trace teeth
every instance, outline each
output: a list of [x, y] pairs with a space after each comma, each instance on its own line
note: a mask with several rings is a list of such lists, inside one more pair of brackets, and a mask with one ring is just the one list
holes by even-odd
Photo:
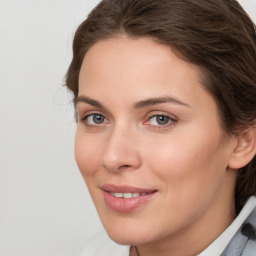
[[146, 193], [118, 193], [110, 192], [112, 196], [113, 195], [114, 197], [121, 198], [133, 198], [137, 197], [148, 194]]
[[133, 196], [133, 194], [131, 193], [124, 193], [123, 196], [125, 198], [132, 198]]
[[119, 198], [123, 197], [123, 194], [121, 193], [114, 193], [115, 195], [114, 196]]

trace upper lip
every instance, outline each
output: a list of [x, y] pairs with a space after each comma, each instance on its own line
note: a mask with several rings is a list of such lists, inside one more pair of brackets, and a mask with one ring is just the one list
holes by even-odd
[[151, 189], [135, 187], [136, 186], [121, 185], [109, 184], [105, 184], [101, 186], [101, 189], [108, 192], [121, 193], [151, 193], [156, 191], [156, 189]]

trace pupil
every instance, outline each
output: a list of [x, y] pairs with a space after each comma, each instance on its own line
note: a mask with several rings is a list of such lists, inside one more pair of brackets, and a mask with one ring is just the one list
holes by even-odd
[[156, 119], [157, 123], [161, 125], [164, 125], [168, 123], [169, 119], [168, 117], [162, 116], [157, 116]]
[[104, 120], [102, 116], [100, 115], [94, 115], [93, 117], [93, 121], [97, 124], [99, 124], [103, 122]]

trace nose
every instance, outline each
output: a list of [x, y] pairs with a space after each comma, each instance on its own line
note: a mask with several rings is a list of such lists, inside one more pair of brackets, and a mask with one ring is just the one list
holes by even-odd
[[116, 173], [120, 172], [122, 170], [135, 170], [139, 168], [141, 164], [141, 160], [138, 148], [138, 138], [132, 130], [130, 129], [115, 128], [109, 135], [103, 155], [102, 160], [102, 164], [105, 169], [111, 172]]

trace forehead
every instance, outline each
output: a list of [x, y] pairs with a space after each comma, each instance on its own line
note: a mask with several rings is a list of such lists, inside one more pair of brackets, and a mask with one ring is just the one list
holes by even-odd
[[118, 88], [122, 90], [125, 88], [130, 91], [143, 88], [143, 85], [147, 85], [145, 89], [149, 89], [153, 84], [156, 89], [165, 89], [162, 87], [174, 88], [183, 84], [187, 84], [187, 89], [191, 88], [190, 84], [200, 84], [201, 73], [198, 67], [181, 59], [176, 56], [170, 47], [158, 43], [150, 39], [145, 38], [133, 39], [125, 37], [112, 38], [114, 39], [103, 40], [98, 42], [90, 48], [85, 56], [80, 72], [79, 79], [79, 92], [83, 89], [95, 89], [104, 85], [105, 90], [109, 89], [118, 91]]

